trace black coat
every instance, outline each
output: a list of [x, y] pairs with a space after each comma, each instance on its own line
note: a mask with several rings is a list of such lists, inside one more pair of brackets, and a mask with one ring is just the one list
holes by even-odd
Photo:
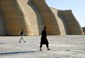
[[40, 44], [49, 44], [48, 40], [46, 39], [47, 35], [46, 30], [43, 30], [42, 33], [41, 41]]

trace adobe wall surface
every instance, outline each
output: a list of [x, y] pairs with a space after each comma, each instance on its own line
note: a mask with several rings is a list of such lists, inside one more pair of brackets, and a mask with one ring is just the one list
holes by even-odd
[[55, 16], [54, 16], [52, 11], [51, 10], [47, 5], [45, 2], [45, 0], [32, 0], [33, 3], [36, 7], [40, 13], [43, 19], [44, 23], [44, 25], [48, 27], [47, 33], [50, 34], [55, 34], [60, 35], [60, 31], [58, 23], [57, 24], [56, 20]]
[[[56, 19], [57, 24], [58, 24], [60, 31], [60, 35], [64, 35], [68, 34], [68, 30], [65, 22], [63, 18], [60, 13], [60, 11], [50, 7], [50, 8], [52, 11]], [[57, 26], [57, 25], [56, 24], [56, 26]]]
[[26, 15], [20, 7], [17, 0], [0, 0], [1, 8], [4, 20], [7, 32], [7, 35], [20, 35], [21, 30], [24, 29], [24, 35], [28, 35], [29, 34], [30, 35], [34, 34], [32, 32], [32, 30], [29, 20]]
[[83, 32], [81, 27], [79, 23], [75, 18], [70, 10], [63, 11], [61, 10], [57, 10], [48, 6], [45, 1], [46, 0], [0, 0], [0, 30], [3, 30], [1, 31], [0, 32], [3, 35], [7, 34], [5, 35], [20, 35], [20, 33], [22, 30], [23, 28], [24, 30], [24, 35], [41, 35], [41, 33], [44, 28], [44, 26], [48, 27], [47, 32], [48, 34], [53, 35], [69, 35], [67, 34], [74, 35], [83, 35]]
[[6, 35], [6, 30], [4, 21], [1, 9], [1, 6], [0, 9], [0, 35]]
[[[34, 5], [31, 0], [18, 0], [19, 4], [22, 8], [24, 11], [24, 12], [28, 18], [32, 28], [33, 34], [34, 35], [40, 35], [43, 29], [44, 25], [43, 20], [41, 15], [37, 9]], [[28, 21], [28, 20], [27, 19], [27, 21]]]
[[71, 10], [67, 10], [65, 11], [60, 11], [62, 16], [64, 19], [65, 23], [66, 23], [69, 34], [74, 35], [83, 35], [83, 31], [79, 23], [76, 19], [72, 13], [72, 11]]

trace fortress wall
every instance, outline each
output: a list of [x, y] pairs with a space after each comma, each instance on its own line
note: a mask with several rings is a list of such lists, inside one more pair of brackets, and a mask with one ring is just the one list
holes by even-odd
[[69, 34], [74, 35], [83, 35], [83, 32], [81, 27], [79, 23], [76, 19], [72, 13], [72, 11], [71, 10], [67, 10], [65, 11], [60, 11], [64, 19], [68, 29], [69, 33]]
[[57, 24], [58, 23], [60, 31], [60, 35], [64, 35], [68, 34], [68, 31], [64, 20], [59, 11], [53, 8], [50, 8], [54, 14], [56, 19]]
[[[41, 15], [37, 9], [34, 5], [31, 0], [18, 0], [19, 3], [25, 12], [24, 12], [27, 16], [28, 17], [31, 24], [32, 29], [33, 33], [33, 35], [40, 35], [44, 27], [44, 25], [43, 20]], [[28, 20], [27, 19], [27, 21], [28, 21]]]
[[48, 6], [45, 2], [45, 0], [0, 0], [0, 28], [1, 32], [0, 30], [0, 35], [20, 35], [20, 33], [22, 30], [23, 28], [24, 30], [24, 35], [40, 35], [42, 31], [44, 26], [48, 27], [47, 33], [53, 35], [64, 35], [68, 34], [73, 35], [83, 35], [83, 31], [80, 25], [72, 13], [72, 11], [70, 10], [63, 11], [61, 10], [57, 10]]
[[36, 7], [40, 13], [43, 19], [44, 23], [45, 26], [48, 27], [47, 33], [50, 34], [55, 35], [53, 34], [57, 34], [60, 35], [60, 31], [59, 26], [56, 21], [56, 19], [53, 13], [50, 8], [49, 8], [45, 2], [45, 0], [32, 0], [33, 3]]
[[32, 35], [33, 34], [32, 31], [30, 22], [26, 20], [29, 20], [25, 13], [23, 12], [24, 10], [20, 8], [20, 7], [17, 2], [17, 0], [0, 0], [1, 6], [1, 8], [3, 15], [6, 27], [7, 33], [9, 35], [20, 35], [21, 30], [24, 29], [24, 34], [27, 35]]
[[5, 25], [2, 12], [1, 10], [1, 6], [0, 9], [0, 35], [6, 35], [7, 34], [6, 31]]

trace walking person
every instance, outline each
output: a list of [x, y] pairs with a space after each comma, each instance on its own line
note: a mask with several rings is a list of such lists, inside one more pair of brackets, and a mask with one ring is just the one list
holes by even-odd
[[25, 44], [26, 41], [24, 41], [23, 34], [24, 34], [24, 30], [22, 30], [22, 32], [20, 33], [21, 39], [20, 37], [19, 43], [21, 43], [22, 38]]
[[43, 29], [42, 34], [40, 45], [40, 51], [42, 51], [42, 45], [44, 45], [45, 44], [47, 48], [47, 50], [50, 50], [48, 45], [49, 43], [47, 39], [47, 32], [46, 34], [47, 27], [44, 27], [44, 31]]

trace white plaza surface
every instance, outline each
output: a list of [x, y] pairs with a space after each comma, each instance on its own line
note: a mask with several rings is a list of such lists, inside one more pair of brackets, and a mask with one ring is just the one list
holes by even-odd
[[47, 37], [49, 42], [49, 48], [52, 50], [47, 51], [49, 50], [47, 50], [45, 45], [43, 45], [42, 50], [43, 51], [39, 51], [40, 42], [41, 36], [24, 36], [24, 41], [25, 39], [26, 43], [23, 42], [23, 39], [21, 43], [19, 43], [20, 37], [21, 36], [0, 36], [0, 58], [85, 58], [85, 36], [83, 35], [71, 35], [63, 36], [51, 35]]

